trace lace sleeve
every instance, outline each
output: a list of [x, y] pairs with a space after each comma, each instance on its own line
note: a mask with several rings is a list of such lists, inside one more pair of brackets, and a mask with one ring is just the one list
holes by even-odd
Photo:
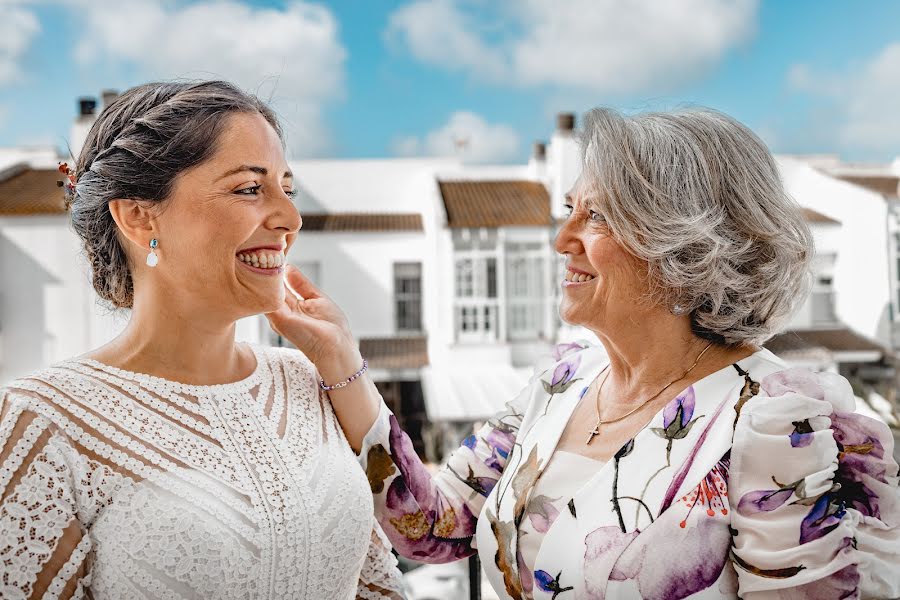
[[371, 540], [363, 566], [358, 587], [357, 598], [367, 600], [384, 600], [388, 599], [397, 600], [405, 598], [401, 575], [397, 565], [397, 561], [391, 551], [390, 543], [378, 523], [374, 522]]
[[0, 597], [10, 600], [37, 598], [45, 600], [83, 598], [89, 581], [88, 557], [91, 550], [91, 541], [84, 527], [79, 521], [71, 459], [75, 451], [59, 428], [45, 416], [30, 408], [29, 397], [0, 393], [0, 433]]

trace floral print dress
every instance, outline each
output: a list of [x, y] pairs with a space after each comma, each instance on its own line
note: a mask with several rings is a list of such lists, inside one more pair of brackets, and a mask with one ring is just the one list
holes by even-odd
[[891, 433], [883, 423], [853, 413], [855, 402], [849, 384], [839, 376], [791, 369], [765, 349], [703, 378], [680, 393], [575, 492], [545, 531], [532, 568], [525, 564], [520, 545], [524, 522], [546, 508], [536, 500], [535, 488], [580, 397], [608, 362], [601, 348], [570, 344], [557, 347], [552, 364], [538, 371], [525, 390], [458, 449], [439, 473], [431, 475], [418, 459], [409, 440], [385, 406], [365, 439], [360, 456], [375, 498], [376, 517], [399, 553], [424, 562], [448, 562], [478, 552], [493, 587], [503, 599], [745, 598], [894, 598], [900, 596], [900, 493]]

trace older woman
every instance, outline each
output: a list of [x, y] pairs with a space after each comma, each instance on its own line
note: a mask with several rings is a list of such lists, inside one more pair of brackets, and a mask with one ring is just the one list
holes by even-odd
[[402, 591], [389, 544], [374, 521], [368, 484], [319, 386], [320, 375], [301, 353], [235, 344], [235, 322], [242, 317], [276, 309], [283, 301], [282, 264], [302, 222], [291, 200], [293, 187], [276, 116], [260, 101], [223, 82], [149, 84], [129, 90], [102, 112], [91, 130], [67, 186], [74, 228], [83, 240], [98, 295], [117, 307], [132, 309], [125, 332], [104, 347], [8, 384], [0, 399], [0, 598], [188, 599], [267, 598], [398, 598]]
[[[539, 368], [530, 385], [452, 455], [443, 470], [432, 476], [420, 463], [408, 439], [365, 378], [329, 395], [352, 447], [358, 450], [374, 494], [377, 518], [400, 553], [423, 561], [452, 561], [478, 551], [493, 586], [502, 598], [814, 598], [897, 597], [900, 593], [900, 500], [892, 437], [885, 425], [854, 413], [854, 394], [840, 376], [792, 369], [760, 345], [785, 324], [793, 308], [803, 300], [812, 246], [798, 207], [785, 194], [772, 157], [757, 137], [733, 119], [706, 109], [625, 117], [610, 110], [593, 110], [585, 121], [583, 174], [568, 198], [570, 212], [559, 232], [555, 247], [567, 260], [560, 313], [564, 320], [593, 330], [603, 347], [574, 344], [559, 346], [551, 364]], [[320, 363], [352, 374], [360, 360], [338, 309], [296, 272], [288, 277], [301, 296], [270, 316], [274, 326], [303, 348], [333, 347]]]

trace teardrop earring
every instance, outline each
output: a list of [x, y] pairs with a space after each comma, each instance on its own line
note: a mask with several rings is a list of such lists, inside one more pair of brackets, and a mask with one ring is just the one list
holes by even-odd
[[158, 240], [155, 238], [151, 240], [149, 245], [151, 249], [148, 255], [146, 260], [146, 264], [150, 267], [155, 267], [158, 265], [159, 259], [158, 255], [155, 252], [155, 250], [158, 246]]

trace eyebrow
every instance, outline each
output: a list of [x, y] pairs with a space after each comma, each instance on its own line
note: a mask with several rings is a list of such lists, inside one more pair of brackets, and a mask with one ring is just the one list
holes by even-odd
[[[245, 172], [253, 172], [265, 176], [270, 172], [264, 167], [249, 165], [242, 165], [228, 171], [218, 178], [217, 181], [238, 173]], [[288, 170], [283, 173], [283, 178], [288, 178], [293, 179], [292, 171]]]

